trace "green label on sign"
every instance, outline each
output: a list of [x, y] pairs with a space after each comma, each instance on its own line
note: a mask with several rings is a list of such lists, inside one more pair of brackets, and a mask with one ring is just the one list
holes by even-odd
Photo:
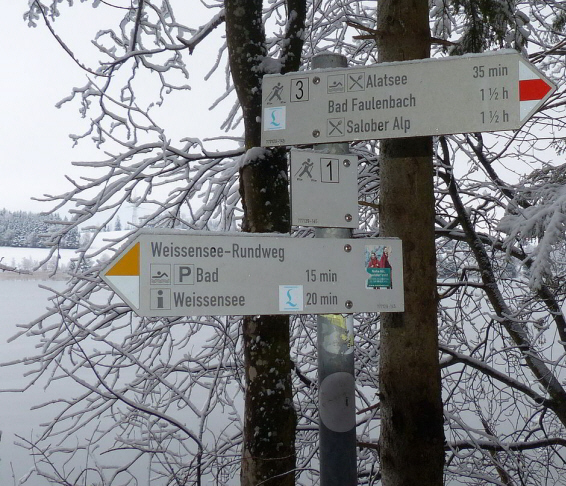
[[367, 282], [367, 288], [376, 288], [391, 287], [391, 268], [368, 268], [367, 271], [370, 275]]

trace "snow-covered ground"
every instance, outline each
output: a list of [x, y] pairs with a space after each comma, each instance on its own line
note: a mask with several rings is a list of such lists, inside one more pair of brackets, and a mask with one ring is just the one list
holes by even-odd
[[[29, 272], [34, 273], [34, 278], [50, 278], [57, 261], [58, 275], [54, 278], [63, 278], [65, 273], [68, 269], [72, 259], [77, 258], [78, 254], [77, 250], [71, 249], [63, 249], [56, 252], [38, 271], [38, 268], [49, 256], [50, 249], [45, 248], [0, 247], [0, 264], [7, 266], [12, 267], [24, 272], [24, 274], [16, 274], [9, 272], [0, 272], [0, 279], [24, 279]], [[101, 248], [106, 245], [111, 241], [126, 241], [127, 231], [112, 231], [99, 233], [93, 242], [89, 251], [91, 255]], [[110, 259], [113, 252], [105, 251], [93, 257], [95, 261]], [[88, 237], [88, 234], [82, 237]]]
[[[49, 249], [45, 248], [31, 248], [9, 247], [0, 247], [0, 263], [7, 266], [14, 267], [27, 272], [31, 271], [49, 256]], [[72, 258], [76, 256], [76, 250], [60, 250], [58, 253], [59, 266], [64, 269], [67, 268]], [[55, 259], [53, 258], [46, 266], [46, 272], [54, 268]]]

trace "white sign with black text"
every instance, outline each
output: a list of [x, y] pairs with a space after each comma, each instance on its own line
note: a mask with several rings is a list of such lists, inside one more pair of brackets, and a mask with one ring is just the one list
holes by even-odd
[[556, 86], [531, 64], [513, 49], [493, 52], [441, 58], [377, 64], [347, 68], [325, 69], [279, 75], [266, 75], [263, 79], [262, 120], [262, 146], [273, 146], [330, 143], [347, 141], [383, 139], [519, 129], [556, 90]]
[[151, 317], [170, 316], [351, 313], [366, 312], [400, 312], [404, 311], [402, 247], [400, 239], [391, 238], [343, 239], [335, 238], [304, 238], [267, 234], [220, 233], [159, 230], [141, 233], [128, 243], [101, 274], [103, 279], [138, 315]]
[[358, 228], [357, 177], [358, 157], [353, 155], [339, 155], [303, 150], [291, 150], [290, 155], [291, 216], [291, 221], [293, 225], [320, 227]]

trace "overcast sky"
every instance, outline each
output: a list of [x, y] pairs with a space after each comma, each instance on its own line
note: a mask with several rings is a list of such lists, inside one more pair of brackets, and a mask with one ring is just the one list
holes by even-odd
[[71, 159], [80, 159], [88, 154], [88, 148], [72, 150], [72, 143], [68, 136], [80, 117], [73, 108], [55, 109], [56, 102], [66, 96], [74, 85], [84, 83], [84, 73], [61, 49], [45, 27], [29, 28], [23, 18], [25, 2], [10, 1], [3, 6], [3, 30], [4, 46], [2, 58], [3, 74], [1, 79], [0, 104], [2, 115], [0, 119], [0, 166], [1, 170], [0, 187], [0, 209], [44, 211], [49, 206], [30, 200], [45, 193], [58, 193], [68, 188], [63, 174], [78, 171], [71, 168]]
[[[24, 210], [38, 212], [50, 209], [52, 204], [33, 201], [32, 197], [40, 197], [45, 193], [60, 194], [71, 187], [64, 176], [78, 177], [81, 170], [70, 165], [72, 161], [86, 161], [106, 158], [88, 140], [74, 148], [69, 133], [82, 133], [87, 126], [77, 110], [77, 105], [68, 104], [59, 109], [55, 107], [56, 103], [70, 94], [72, 87], [86, 84], [86, 74], [59, 45], [43, 23], [31, 29], [23, 19], [27, 2], [9, 1], [3, 8], [4, 24], [3, 32], [4, 46], [2, 59], [4, 67], [0, 93], [0, 126], [0, 207], [13, 211]], [[101, 6], [95, 10], [90, 5], [77, 2], [73, 8], [61, 3], [63, 14], [55, 23], [57, 30], [85, 64], [96, 69], [95, 49], [90, 42], [95, 32], [116, 23], [107, 19], [114, 13], [124, 13]], [[218, 135], [219, 113], [215, 122], [207, 132], [195, 133], [189, 126], [187, 114], [203, 114], [195, 121], [197, 130], [201, 130], [205, 119], [209, 125], [215, 117], [207, 109], [215, 98], [209, 89], [210, 99], [204, 101], [202, 90], [192, 90], [196, 99], [188, 102], [182, 117], [183, 122], [179, 133], [172, 136], [205, 136]], [[203, 45], [204, 63], [195, 57], [189, 59], [191, 74], [197, 66], [202, 72], [190, 81], [192, 85], [200, 81], [215, 60], [217, 47], [211, 41], [207, 46]], [[176, 112], [181, 114], [177, 103]]]

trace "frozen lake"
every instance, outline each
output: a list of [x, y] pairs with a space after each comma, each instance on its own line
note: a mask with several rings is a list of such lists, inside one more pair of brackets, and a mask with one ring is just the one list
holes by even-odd
[[[0, 442], [0, 486], [19, 486], [19, 480], [24, 477], [33, 465], [33, 460], [25, 449], [14, 445], [17, 440], [16, 435], [30, 439], [38, 437], [41, 424], [53, 418], [57, 408], [53, 407], [32, 410], [33, 407], [49, 400], [69, 395], [68, 383], [62, 382], [53, 383], [45, 390], [41, 383], [23, 392], [0, 393], [0, 430], [2, 434]], [[26, 324], [44, 314], [50, 303], [48, 299], [50, 292], [41, 286], [50, 287], [58, 291], [65, 290], [66, 280], [40, 280], [26, 276], [22, 277], [12, 274], [0, 273], [0, 310], [3, 318], [0, 330], [0, 362], [9, 362], [16, 359], [37, 354], [35, 347], [37, 340], [22, 336], [8, 344], [8, 339], [20, 331], [18, 324]], [[28, 382], [23, 373], [30, 371], [33, 366], [20, 366], [0, 367], [0, 389], [21, 389]], [[147, 475], [147, 465], [140, 464], [138, 486], [146, 486], [149, 482]], [[228, 417], [214, 416], [213, 429], [221, 430], [229, 421]], [[25, 485], [38, 486], [49, 486], [48, 481], [35, 476]], [[206, 474], [203, 478], [203, 486], [208, 486], [216, 483]], [[194, 346], [200, 347], [205, 343], [195, 340]], [[151, 486], [158, 486], [158, 482], [151, 482]], [[235, 478], [230, 484], [237, 484]], [[200, 400], [195, 396], [195, 404]]]
[[[32, 406], [44, 400], [50, 394], [56, 393], [55, 388], [47, 391], [38, 386], [22, 393], [0, 393], [0, 411], [1, 409], [0, 428], [2, 435], [0, 442], [0, 485], [12, 486], [18, 484], [18, 479], [25, 475], [33, 463], [26, 450], [14, 446], [15, 434], [30, 438], [37, 434], [40, 423], [46, 419], [50, 412], [43, 410], [30, 410]], [[0, 326], [0, 360], [4, 362], [34, 353], [32, 341], [23, 337], [11, 343], [6, 343], [9, 338], [18, 332], [17, 324], [28, 322], [44, 313], [49, 303], [47, 299], [50, 293], [46, 290], [39, 287], [39, 284], [50, 286], [58, 290], [63, 290], [65, 281], [17, 280], [19, 279], [0, 279], [0, 306], [2, 318], [2, 326]], [[23, 367], [0, 367], [0, 388], [5, 389], [21, 388], [25, 382]], [[43, 486], [49, 484], [45, 480], [39, 483], [34, 482], [34, 486]]]
[[[51, 384], [47, 390], [39, 384], [25, 391], [14, 393], [0, 393], [0, 429], [2, 433], [0, 441], [0, 486], [16, 486], [34, 464], [26, 449], [13, 445], [17, 440], [16, 435], [30, 439], [38, 436], [41, 424], [53, 417], [55, 411], [54, 407], [35, 410], [31, 408], [50, 399], [65, 396], [67, 384]], [[0, 314], [2, 318], [2, 325], [0, 329], [0, 362], [9, 362], [19, 358], [36, 354], [34, 346], [38, 341], [22, 336], [9, 344], [7, 340], [19, 331], [18, 324], [26, 324], [44, 314], [50, 303], [48, 299], [51, 292], [39, 286], [50, 287], [57, 291], [65, 290], [67, 276], [63, 274], [56, 275], [55, 279], [48, 279], [48, 274], [54, 269], [53, 260], [36, 275], [19, 275], [7, 272], [0, 273]], [[48, 256], [50, 250], [39, 248], [0, 247], [0, 260], [3, 264], [29, 272]], [[32, 366], [0, 367], [0, 389], [22, 389], [28, 381], [24, 376], [24, 372], [29, 372]], [[72, 258], [77, 256], [76, 250], [59, 250], [58, 256], [60, 268], [66, 269]], [[36, 477], [27, 483], [33, 486], [45, 486], [49, 484], [47, 480]], [[103, 237], [118, 236], [113, 233], [104, 233]]]

